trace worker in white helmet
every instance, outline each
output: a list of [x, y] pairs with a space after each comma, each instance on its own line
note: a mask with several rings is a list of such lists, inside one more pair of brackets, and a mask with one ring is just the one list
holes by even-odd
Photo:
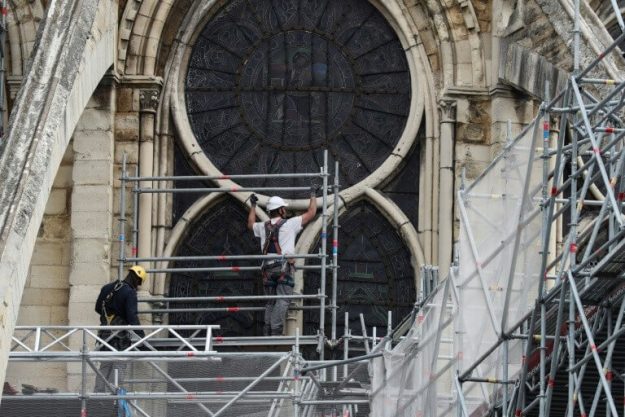
[[[260, 245], [263, 254], [272, 254], [287, 255], [295, 253], [295, 239], [302, 227], [314, 218], [317, 210], [316, 195], [319, 187], [314, 185], [311, 189], [310, 201], [307, 210], [303, 214], [287, 219], [287, 211], [288, 203], [278, 196], [272, 196], [265, 205], [271, 219], [265, 222], [256, 222], [255, 208], [257, 200], [255, 195], [250, 196], [251, 204], [248, 216], [247, 225], [248, 229], [253, 231], [255, 236], [260, 239]], [[282, 259], [265, 260], [261, 267], [265, 295], [289, 296], [293, 294], [294, 280], [294, 260], [286, 257]], [[279, 336], [283, 334], [290, 298], [268, 300], [265, 309], [263, 335], [270, 335]]]

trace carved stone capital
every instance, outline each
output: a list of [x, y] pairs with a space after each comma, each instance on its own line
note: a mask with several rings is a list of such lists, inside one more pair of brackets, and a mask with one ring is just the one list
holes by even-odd
[[140, 112], [151, 112], [155, 113], [158, 107], [159, 101], [159, 91], [154, 89], [146, 89], [140, 91]]
[[456, 109], [457, 105], [455, 100], [447, 99], [443, 99], [439, 101], [439, 110], [442, 123], [454, 123], [456, 120]]

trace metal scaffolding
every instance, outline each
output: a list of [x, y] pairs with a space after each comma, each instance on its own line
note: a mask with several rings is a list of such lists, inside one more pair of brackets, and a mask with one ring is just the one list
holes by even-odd
[[[606, 79], [601, 64], [625, 39], [625, 33], [618, 36], [610, 46], [582, 70], [580, 66], [580, 6], [577, 0], [573, 47], [574, 69], [565, 89], [543, 103], [536, 118], [514, 138], [509, 125], [508, 142], [503, 151], [473, 183], [461, 187], [457, 199], [461, 225], [458, 262], [444, 286], [438, 287], [427, 309], [403, 342], [383, 359], [378, 357], [373, 378], [378, 388], [372, 394], [372, 407], [379, 416], [539, 416], [625, 416], [622, 398], [625, 387], [625, 359], [621, 348], [624, 338], [625, 288], [623, 266], [625, 259], [625, 125], [622, 114], [625, 103], [625, 79]], [[621, 15], [613, 0], [614, 13]]]
[[[625, 79], [614, 80], [603, 78], [600, 64], [625, 38], [625, 32], [584, 69], [580, 69], [580, 4], [577, 0], [574, 34], [574, 70], [565, 89], [543, 104], [535, 121], [505, 149], [500, 158], [508, 162], [495, 161], [490, 168], [506, 166], [495, 174], [507, 185], [517, 180], [520, 192], [508, 204], [515, 216], [507, 235], [497, 237], [501, 244], [480, 252], [475, 237], [475, 221], [466, 210], [479, 197], [476, 192], [492, 173], [489, 169], [473, 184], [460, 192], [459, 203], [471, 252], [470, 260], [474, 267], [460, 265], [459, 271], [470, 269], [477, 279], [453, 280], [461, 295], [472, 281], [480, 281], [489, 316], [492, 320], [492, 347], [481, 346], [471, 362], [459, 364], [457, 380], [460, 415], [468, 416], [483, 404], [505, 416], [623, 416], [622, 401], [614, 392], [623, 392], [623, 362], [613, 363], [615, 347], [625, 328], [621, 328], [625, 303], [622, 283], [625, 237], [623, 210], [625, 197], [625, 125], [623, 121]], [[507, 274], [505, 287], [496, 289], [506, 295], [493, 295], [491, 273]], [[466, 399], [472, 385], [487, 395], [478, 401]], [[508, 198], [504, 187], [500, 195], [487, 197], [504, 200]], [[466, 302], [460, 301], [459, 315], [468, 311]], [[513, 346], [522, 357], [509, 360]], [[506, 259], [490, 272], [493, 262]], [[620, 11], [613, 0], [615, 15], [620, 18]]]
[[[213, 188], [141, 188], [141, 183], [286, 177], [323, 179], [321, 247], [319, 254], [295, 254], [292, 258], [320, 260], [318, 264], [303, 267], [321, 271], [319, 294], [296, 294], [290, 299], [316, 301], [318, 305], [294, 307], [319, 309], [320, 323], [317, 334], [288, 336], [224, 337], [214, 335], [215, 326], [142, 326], [147, 336], [139, 338], [132, 325], [106, 330], [133, 332], [133, 344], [120, 352], [108, 343], [113, 335], [102, 336], [102, 327], [17, 326], [9, 360], [38, 363], [75, 362], [80, 364], [78, 391], [3, 397], [3, 404], [38, 399], [72, 400], [79, 403], [81, 416], [97, 401], [110, 401], [116, 407], [126, 404], [139, 415], [280, 416], [312, 417], [336, 413], [349, 417], [367, 415], [370, 406], [374, 417], [497, 416], [625, 417], [622, 395], [625, 391], [625, 356], [619, 346], [625, 336], [625, 264], [625, 79], [607, 79], [600, 65], [625, 39], [625, 32], [585, 68], [580, 65], [580, 0], [575, 1], [576, 13], [573, 46], [574, 70], [564, 90], [542, 104], [535, 119], [515, 137], [509, 125], [507, 145], [489, 167], [472, 184], [462, 184], [457, 201], [461, 225], [458, 262], [450, 271], [449, 278], [438, 285], [437, 269], [423, 268], [419, 297], [412, 314], [395, 325], [389, 313], [387, 336], [368, 335], [364, 318], [361, 314], [362, 337], [351, 334], [346, 313], [344, 335], [337, 335], [338, 210], [340, 205], [337, 163], [334, 170], [334, 185], [330, 185], [327, 151], [321, 173], [175, 177], [128, 177], [125, 158], [121, 178], [119, 279], [127, 263], [147, 262], [263, 260], [276, 255], [249, 255], [185, 257], [125, 257], [126, 187], [134, 184], [133, 248], [137, 246], [139, 193], [305, 191], [307, 187]], [[262, 307], [175, 307], [176, 302], [261, 302], [276, 297], [256, 295], [216, 296], [149, 299], [164, 306], [143, 311], [150, 313], [172, 313], [182, 311], [261, 311]], [[233, 266], [196, 268], [159, 267], [148, 270], [155, 273], [259, 270], [259, 267]], [[92, 392], [93, 378], [103, 378], [103, 365], [114, 364], [115, 378], [106, 382], [107, 392]], [[330, 194], [334, 194], [332, 260], [326, 248]], [[343, 360], [324, 359], [324, 346], [343, 345]], [[302, 356], [302, 345], [316, 346], [320, 357], [313, 361]], [[350, 358], [350, 343], [361, 343], [366, 355]], [[332, 270], [330, 306], [325, 292], [328, 267]], [[330, 312], [331, 336], [324, 333], [327, 308]], [[620, 26], [625, 29], [615, 0], [611, 1]], [[233, 346], [250, 350], [231, 352]]]
[[[337, 336], [337, 303], [339, 207], [342, 203], [339, 196], [338, 161], [334, 165], [334, 182], [329, 182], [328, 152], [324, 151], [324, 163], [319, 173], [210, 176], [147, 177], [129, 176], [125, 155], [122, 165], [119, 228], [119, 256], [118, 279], [123, 279], [124, 268], [130, 264], [153, 262], [156, 267], [147, 270], [152, 273], [235, 271], [261, 271], [259, 266], [182, 267], [168, 264], [179, 261], [208, 261], [235, 262], [249, 260], [280, 259], [282, 255], [219, 255], [152, 257], [126, 256], [126, 221], [132, 221], [132, 251], [135, 256], [139, 232], [138, 228], [139, 196], [145, 193], [212, 193], [287, 191], [308, 191], [309, 187], [261, 187], [151, 188], [145, 184], [208, 180], [214, 181], [259, 178], [316, 178], [322, 180], [320, 252], [315, 254], [293, 254], [289, 258], [320, 261], [312, 265], [297, 266], [301, 269], [320, 271], [320, 288], [318, 294], [296, 294], [286, 297], [246, 294], [227, 296], [217, 294], [199, 297], [152, 297], [140, 300], [151, 305], [139, 313], [164, 314], [180, 312], [225, 312], [231, 314], [265, 310], [260, 306], [240, 306], [236, 303], [262, 303], [270, 299], [287, 298], [296, 301], [312, 301], [313, 305], [290, 306], [291, 309], [318, 309], [320, 318], [317, 333], [286, 336], [225, 337], [214, 334], [219, 325], [92, 326], [18, 326], [13, 337], [9, 361], [38, 365], [56, 363], [78, 363], [80, 368], [74, 368], [74, 390], [50, 389], [24, 395], [3, 395], [3, 408], [33, 413], [26, 405], [49, 399], [81, 407], [47, 412], [46, 416], [99, 415], [100, 411], [129, 407], [134, 416], [266, 416], [293, 415], [298, 417], [337, 414], [353, 416], [368, 415], [368, 393], [369, 375], [363, 364], [380, 355], [383, 348], [407, 331], [414, 316], [406, 318], [393, 330], [392, 317], [389, 311], [386, 337], [378, 337], [376, 328], [368, 335], [364, 315], [360, 315], [362, 336], [352, 335], [349, 326], [349, 313], [345, 314], [345, 332]], [[424, 296], [436, 286], [436, 268], [422, 270]], [[133, 342], [128, 348], [120, 350], [110, 341], [120, 332], [130, 332]], [[323, 353], [327, 347], [343, 349], [343, 360], [326, 360]], [[319, 359], [305, 358], [300, 349], [304, 346], [316, 347]], [[129, 220], [126, 213], [127, 189], [132, 189], [133, 215]], [[330, 337], [323, 332], [328, 308], [330, 312]], [[354, 357], [354, 345], [362, 346], [367, 355]], [[326, 294], [327, 269], [332, 271], [330, 284], [331, 294]], [[184, 307], [185, 303], [207, 304], [200, 307]], [[329, 238], [333, 240], [329, 255], [326, 243]], [[145, 332], [145, 337], [139, 337], [139, 328]], [[328, 227], [332, 227], [332, 236], [328, 236]], [[330, 194], [334, 202], [330, 208]]]
[[[328, 161], [328, 151], [324, 150], [323, 165], [318, 173], [284, 173], [249, 175], [185, 176], [172, 176], [150, 177], [129, 176], [125, 156], [122, 163], [119, 238], [120, 247], [118, 273], [118, 279], [122, 280], [125, 267], [128, 263], [145, 263], [154, 262], [161, 265], [179, 261], [218, 261], [223, 262], [251, 260], [284, 259], [284, 255], [269, 254], [265, 255], [252, 254], [155, 257], [127, 257], [125, 251], [126, 189], [129, 184], [133, 185], [132, 251], [136, 252], [138, 236], [138, 209], [139, 195], [147, 193], [197, 193], [201, 194], [218, 193], [286, 192], [309, 191], [311, 187], [225, 187], [221, 186], [211, 187], [185, 188], [152, 187], [147, 184], [154, 183], [168, 183], [173, 184], [190, 181], [215, 181], [257, 179], [302, 178], [317, 179], [321, 181], [321, 228], [320, 251], [316, 254], [296, 254], [288, 255], [289, 259], [319, 260], [318, 264], [297, 266], [301, 270], [320, 270], [321, 282], [318, 294], [298, 294], [286, 297], [267, 295], [251, 295], [224, 296], [218, 294], [206, 297], [156, 297], [143, 300], [152, 303], [159, 303], [163, 307], [155, 307], [141, 312], [163, 314], [179, 312], [223, 312], [233, 314], [254, 311], [264, 311], [264, 307], [223, 306], [223, 302], [263, 302], [268, 300], [284, 298], [300, 301], [308, 300], [317, 302], [318, 306], [290, 306], [291, 310], [319, 309], [320, 323], [325, 324], [325, 314], [327, 307], [333, 311], [331, 325], [331, 342], [336, 340], [336, 289], [332, 290], [331, 306], [326, 306], [326, 281], [328, 268], [332, 270], [332, 288], [336, 288], [338, 245], [338, 206], [340, 202], [339, 193], [339, 166], [337, 160], [334, 167], [334, 184], [329, 184], [330, 172]], [[245, 266], [233, 265], [213, 267], [159, 267], [148, 269], [148, 273], [205, 272], [218, 272], [261, 271], [261, 266]], [[329, 194], [333, 195], [334, 216], [333, 221], [333, 232], [332, 263], [328, 264], [327, 244], [329, 213]], [[316, 335], [301, 335], [306, 340], [311, 340], [310, 336], [315, 337], [320, 357], [323, 361], [324, 348], [327, 338], [324, 331], [324, 325], [320, 326]], [[171, 303], [206, 302], [220, 303], [221, 307], [174, 308]]]

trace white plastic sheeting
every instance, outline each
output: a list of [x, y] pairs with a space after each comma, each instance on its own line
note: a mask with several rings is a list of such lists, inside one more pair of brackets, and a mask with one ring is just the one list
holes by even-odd
[[401, 416], [422, 417], [440, 415], [439, 407], [446, 408], [450, 401], [439, 402], [438, 397], [439, 390], [448, 394], [453, 369], [452, 344], [453, 307], [449, 298], [450, 280], [446, 280], [419, 312], [413, 326], [405, 338], [392, 350], [385, 350], [383, 357], [377, 358], [373, 361], [371, 416], [382, 417], [397, 417]]
[[[392, 350], [386, 351], [384, 357], [374, 361], [372, 393], [372, 417], [455, 416], [458, 396], [452, 379], [468, 369], [499, 341], [502, 333], [511, 330], [532, 309], [537, 295], [540, 271], [543, 218], [540, 206], [543, 189], [543, 163], [541, 159], [543, 128], [541, 121], [537, 119], [516, 138], [474, 183], [459, 192], [458, 210], [461, 220], [458, 269], [436, 291], [421, 311], [407, 337]], [[482, 416], [502, 395], [501, 385], [466, 381], [462, 386], [467, 415]], [[480, 379], [504, 379], [503, 348], [500, 344], [470, 375]], [[521, 341], [511, 339], [508, 343], [508, 380], [519, 372], [522, 359]]]
[[[505, 148], [503, 152], [476, 182], [459, 194], [459, 210], [461, 218], [461, 230], [459, 244], [459, 267], [454, 284], [457, 289], [459, 318], [456, 330], [458, 337], [456, 348], [459, 357], [458, 370], [461, 374], [499, 341], [502, 334], [518, 326], [518, 322], [532, 309], [537, 296], [540, 274], [543, 217], [540, 206], [543, 189], [543, 166], [540, 149], [543, 134], [540, 121], [536, 119], [517, 140]], [[481, 405], [494, 401], [502, 385], [482, 383], [465, 383], [463, 389], [469, 414], [481, 409]], [[503, 380], [503, 348], [502, 345], [481, 362], [471, 375], [477, 378]], [[509, 341], [508, 378], [513, 378], [520, 368], [522, 358], [521, 343], [518, 339]]]

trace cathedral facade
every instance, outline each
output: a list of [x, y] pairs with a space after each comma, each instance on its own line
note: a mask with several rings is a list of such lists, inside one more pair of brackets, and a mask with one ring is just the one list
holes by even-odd
[[[420, 268], [436, 264], [443, 279], [454, 259], [454, 244], [458, 231], [454, 203], [459, 188], [475, 179], [511, 137], [534, 117], [543, 98], [552, 95], [572, 69], [572, 0], [87, 0], [80, 2], [13, 0], [7, 13], [6, 106], [12, 113], [8, 136], [36, 137], [21, 123], [30, 106], [48, 106], [39, 120], [56, 119], [57, 140], [49, 144], [37, 190], [45, 201], [17, 220], [17, 200], [4, 201], [3, 236], [9, 243], [12, 229], [24, 252], [11, 252], [3, 245], [3, 262], [18, 265], [7, 270], [16, 278], [4, 293], [6, 309], [6, 326], [42, 324], [77, 325], [98, 324], [94, 303], [101, 286], [119, 277], [120, 258], [255, 254], [259, 245], [246, 229], [249, 192], [185, 193], [133, 193], [133, 186], [144, 190], [203, 187], [309, 187], [309, 181], [295, 178], [230, 180], [227, 175], [319, 172], [327, 149], [331, 169], [338, 161], [341, 192], [337, 313], [349, 312], [356, 327], [361, 312], [372, 326], [384, 327], [389, 310], [397, 320], [410, 311], [420, 292]], [[153, 272], [139, 298], [261, 294], [259, 281], [253, 272]], [[224, 335], [247, 336], [260, 334], [259, 314], [191, 313], [144, 314], [144, 324], [166, 321], [173, 324], [220, 324]], [[583, 0], [582, 55], [589, 60], [609, 43], [616, 23], [608, 18], [607, 2]], [[76, 386], [81, 369], [60, 363], [35, 376], [24, 366], [10, 365], [5, 379], [13, 382]], [[71, 64], [46, 87], [43, 98], [28, 94], [33, 68], [48, 58], [52, 74], [63, 61]], [[82, 16], [83, 34], [73, 32], [66, 43], [47, 43], [52, 32], [65, 33], [63, 6], [93, 11]], [[319, 314], [305, 310], [288, 315], [287, 331], [312, 334], [318, 326]], [[320, 218], [306, 227], [296, 244], [299, 253], [319, 253], [322, 223]], [[301, 270], [296, 275], [296, 293], [316, 294], [321, 282], [318, 272]], [[224, 180], [126, 182], [121, 177], [169, 177], [173, 176], [223, 176]], [[305, 195], [290, 191], [284, 193], [295, 213], [306, 208]], [[615, 56], [605, 64], [606, 73], [615, 74], [625, 68], [621, 56]], [[19, 147], [23, 156], [22, 173], [36, 156]], [[149, 269], [167, 269], [171, 262], [141, 262]], [[72, 42], [82, 39], [89, 49], [80, 50], [72, 57]], [[188, 262], [177, 267], [219, 265]], [[262, 206], [271, 193], [259, 193]], [[64, 85], [65, 98], [53, 89]]]

